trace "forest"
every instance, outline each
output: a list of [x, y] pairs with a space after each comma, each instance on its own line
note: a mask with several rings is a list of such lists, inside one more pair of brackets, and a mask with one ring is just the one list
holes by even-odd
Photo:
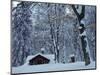
[[54, 54], [55, 58], [54, 60], [56, 65], [56, 63], [61, 63], [63, 64], [68, 63], [69, 63], [69, 58], [72, 56], [76, 57], [75, 58], [75, 62], [82, 61], [84, 61], [86, 66], [90, 64], [92, 61], [96, 61], [96, 8], [95, 6], [83, 5], [64, 4], [56, 3], [49, 3], [25, 1], [18, 2], [18, 3], [15, 7], [13, 4], [14, 0], [12, 3], [11, 17], [12, 15], [11, 22], [11, 63], [13, 67], [15, 67], [23, 65], [25, 63], [26, 59], [29, 55], [34, 55], [38, 53], [41, 53], [42, 49], [44, 52], [44, 54]]

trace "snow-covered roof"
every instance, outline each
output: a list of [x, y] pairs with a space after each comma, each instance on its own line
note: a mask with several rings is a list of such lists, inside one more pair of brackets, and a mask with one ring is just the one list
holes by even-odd
[[41, 51], [45, 51], [45, 48], [41, 48]]
[[33, 58], [39, 55], [40, 55], [50, 60], [50, 61], [54, 61], [54, 54], [46, 54], [36, 53], [38, 54], [28, 56], [26, 60], [26, 62], [27, 62]]
[[74, 57], [76, 55], [74, 54], [70, 54], [69, 57]]

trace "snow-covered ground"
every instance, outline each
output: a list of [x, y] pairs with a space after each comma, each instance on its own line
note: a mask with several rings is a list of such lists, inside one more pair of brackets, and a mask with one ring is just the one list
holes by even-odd
[[54, 64], [50, 64], [36, 65], [28, 65], [28, 63], [26, 63], [22, 66], [16, 67], [12, 67], [12, 73], [28, 73], [41, 72], [55, 71], [69, 70], [73, 70], [84, 69], [94, 69], [95, 67], [95, 62], [93, 62], [87, 66], [86, 67], [84, 62], [77, 62], [75, 63], [70, 63], [64, 64], [60, 63]]

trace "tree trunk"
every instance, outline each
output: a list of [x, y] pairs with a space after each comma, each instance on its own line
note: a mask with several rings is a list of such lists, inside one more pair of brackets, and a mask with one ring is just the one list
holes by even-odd
[[91, 60], [90, 51], [88, 47], [88, 42], [86, 36], [87, 35], [83, 33], [85, 33], [85, 28], [83, 23], [81, 23], [81, 20], [84, 18], [85, 14], [85, 6], [82, 6], [81, 12], [80, 15], [74, 5], [72, 5], [72, 8], [76, 15], [78, 20], [79, 26], [82, 28], [80, 29], [79, 30], [80, 33], [81, 37], [80, 35], [81, 40], [82, 48], [84, 56], [85, 65], [86, 65], [90, 64]]

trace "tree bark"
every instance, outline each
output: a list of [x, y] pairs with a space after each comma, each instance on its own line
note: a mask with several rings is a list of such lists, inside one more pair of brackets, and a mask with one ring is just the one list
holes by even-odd
[[[85, 31], [84, 23], [83, 25], [81, 22], [81, 21], [85, 16], [85, 6], [83, 4], [82, 7], [80, 15], [74, 5], [72, 5], [72, 8], [77, 17], [80, 28], [81, 27], [83, 28], [79, 29], [80, 34], [84, 33]], [[86, 65], [90, 64], [90, 54], [88, 49], [87, 51], [87, 46], [88, 42], [84, 39], [88, 39], [86, 37], [86, 35], [82, 35], [81, 38], [82, 49], [83, 51], [85, 64]]]

